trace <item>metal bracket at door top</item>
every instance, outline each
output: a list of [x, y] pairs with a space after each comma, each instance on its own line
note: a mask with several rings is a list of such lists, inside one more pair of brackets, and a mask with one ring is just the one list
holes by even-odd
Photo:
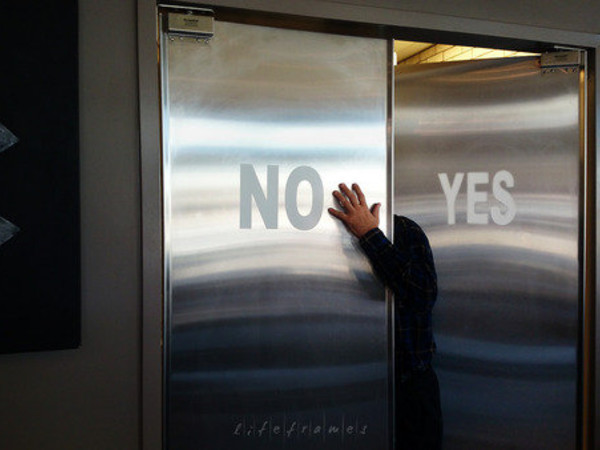
[[165, 16], [165, 30], [170, 36], [189, 37], [207, 41], [211, 39], [214, 35], [214, 12], [209, 9], [169, 6], [171, 5], [160, 5], [167, 9]]
[[564, 51], [543, 53], [541, 56], [540, 61], [542, 73], [550, 73], [559, 71], [577, 72], [582, 65], [582, 52], [575, 50], [573, 51]]

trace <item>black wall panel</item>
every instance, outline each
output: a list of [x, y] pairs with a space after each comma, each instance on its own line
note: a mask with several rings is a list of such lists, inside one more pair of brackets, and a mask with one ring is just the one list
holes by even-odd
[[79, 207], [77, 0], [46, 1], [33, 4], [16, 0], [4, 0], [0, 6], [0, 59], [0, 122], [20, 140], [0, 153], [0, 218], [0, 224], [8, 231], [7, 220], [19, 229], [14, 235], [0, 245], [0, 353], [73, 348], [80, 346], [80, 252]]

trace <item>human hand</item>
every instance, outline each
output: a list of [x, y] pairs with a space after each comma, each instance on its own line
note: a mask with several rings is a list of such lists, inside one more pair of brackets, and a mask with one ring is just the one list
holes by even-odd
[[369, 208], [364, 195], [361, 190], [358, 184], [354, 183], [352, 186], [353, 192], [342, 182], [339, 186], [339, 191], [334, 191], [333, 194], [336, 199], [343, 210], [341, 211], [331, 208], [327, 209], [329, 213], [344, 223], [344, 224], [352, 234], [359, 238], [379, 225], [379, 211], [382, 204], [376, 203]]

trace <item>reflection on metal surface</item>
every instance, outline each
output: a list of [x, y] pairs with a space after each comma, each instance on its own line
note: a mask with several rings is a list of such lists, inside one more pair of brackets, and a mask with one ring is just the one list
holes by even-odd
[[[369, 266], [346, 231], [326, 213], [312, 211], [321, 204], [324, 211], [332, 202], [331, 191], [342, 181], [360, 183], [369, 197], [386, 204], [386, 156], [387, 49], [384, 41], [215, 22], [215, 36], [208, 45], [193, 41], [163, 39], [166, 250], [169, 316], [167, 370], [168, 406], [167, 410], [168, 448], [244, 449], [265, 448], [388, 448], [388, 369], [386, 308], [383, 289], [374, 279]], [[239, 190], [252, 189], [241, 196]]]
[[371, 123], [358, 123], [353, 127], [349, 127], [347, 123], [338, 123], [331, 121], [324, 123], [315, 123], [311, 121], [304, 123], [271, 123], [269, 133], [264, 133], [264, 124], [254, 120], [245, 122], [236, 121], [234, 128], [230, 120], [220, 120], [184, 118], [172, 125], [173, 145], [177, 145], [182, 151], [196, 153], [198, 136], [204, 135], [204, 145], [213, 149], [221, 147], [227, 149], [234, 140], [239, 150], [259, 151], [263, 154], [270, 151], [275, 157], [280, 156], [281, 148], [286, 148], [286, 153], [300, 152], [301, 155], [318, 155], [323, 151], [341, 156], [346, 155], [348, 151], [376, 151], [385, 145], [385, 135], [381, 135], [381, 124], [375, 120]]
[[[396, 71], [395, 212], [409, 216], [421, 224], [430, 238], [439, 275], [439, 296], [434, 318], [438, 348], [437, 365], [444, 409], [445, 449], [572, 449], [576, 446], [578, 297], [579, 175], [578, 74], [561, 72], [542, 76], [535, 58], [430, 65], [415, 67], [403, 66]], [[516, 206], [515, 218], [507, 225], [497, 225], [491, 218], [492, 207], [506, 208], [493, 191], [492, 178], [498, 171], [508, 171], [514, 179], [514, 187], [505, 186]], [[459, 172], [464, 178], [454, 202], [455, 224], [449, 224], [448, 209], [451, 205], [440, 184], [440, 174], [445, 172], [450, 181]], [[480, 217], [488, 217], [487, 224], [469, 223], [469, 208]], [[479, 182], [467, 186], [468, 174], [488, 174], [471, 178]]]
[[[521, 102], [516, 101], [491, 105], [462, 105], [450, 106], [443, 104], [429, 108], [425, 107], [409, 107], [403, 110], [401, 115], [407, 119], [406, 125], [413, 123], [414, 131], [425, 136], [432, 135], [441, 135], [448, 136], [478, 133], [485, 129], [485, 133], [503, 133], [507, 132], [556, 130], [558, 128], [571, 128], [578, 125], [577, 116], [573, 117], [570, 113], [577, 102], [570, 94], [547, 99], [533, 99]], [[528, 117], [529, 121], [523, 122], [519, 117]], [[515, 116], [514, 111], [519, 110], [519, 115]]]

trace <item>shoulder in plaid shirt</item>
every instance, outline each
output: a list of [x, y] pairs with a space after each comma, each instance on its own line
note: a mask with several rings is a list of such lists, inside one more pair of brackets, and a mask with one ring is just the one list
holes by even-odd
[[406, 217], [394, 216], [394, 244], [390, 242], [379, 228], [372, 229], [360, 239], [360, 244], [373, 266], [375, 272], [385, 285], [394, 292], [396, 337], [396, 360], [401, 379], [407, 379], [412, 373], [425, 371], [430, 365], [436, 347], [432, 331], [432, 311], [437, 295], [437, 278], [431, 249], [427, 238], [422, 229], [414, 222]]

